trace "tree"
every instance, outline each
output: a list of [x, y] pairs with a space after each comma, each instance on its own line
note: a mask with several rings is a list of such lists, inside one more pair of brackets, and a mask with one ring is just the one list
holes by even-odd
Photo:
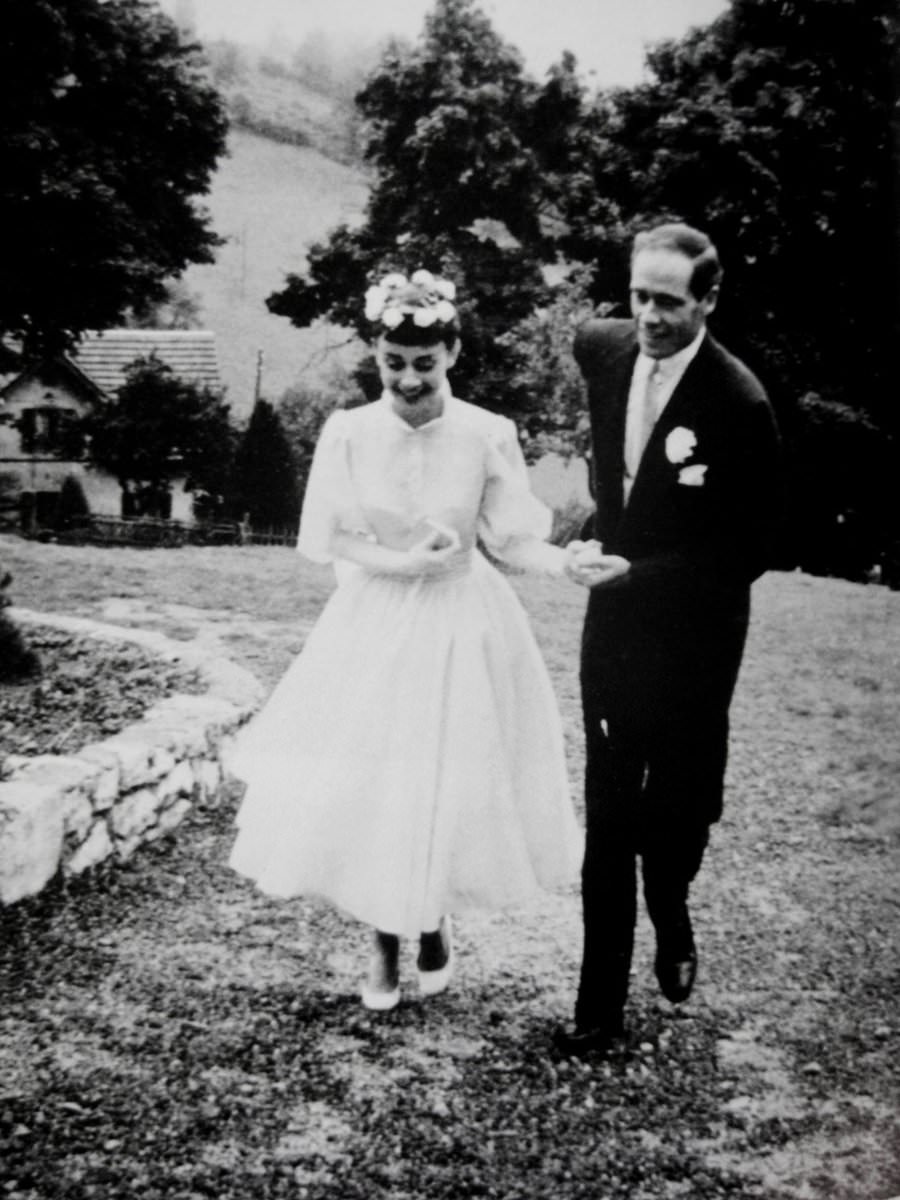
[[246, 516], [253, 529], [282, 529], [296, 525], [300, 506], [296, 463], [278, 415], [267, 400], [257, 400], [248, 424], [238, 447], [228, 493], [228, 505], [235, 517], [242, 519]]
[[[419, 43], [410, 50], [392, 44], [356, 101], [369, 129], [366, 156], [375, 173], [364, 225], [334, 229], [327, 242], [311, 247], [305, 274], [288, 276], [286, 287], [268, 299], [268, 308], [302, 327], [323, 316], [368, 335], [362, 315], [362, 296], [368, 284], [389, 269], [410, 273], [421, 266], [452, 278], [460, 288], [464, 351], [454, 371], [454, 385], [463, 397], [499, 410], [514, 408], [518, 397], [509, 391], [508, 355], [497, 339], [547, 295], [540, 263], [549, 246], [543, 221], [547, 208], [544, 158], [553, 146], [555, 125], [571, 108], [571, 96], [556, 104], [548, 92], [542, 113], [533, 107], [543, 92], [524, 73], [520, 54], [500, 39], [473, 0], [437, 0]], [[371, 370], [360, 377], [367, 387], [375, 386]]]
[[809, 392], [865, 410], [880, 423], [897, 428], [893, 350], [900, 334], [896, 168], [899, 25], [892, 0], [733, 0], [730, 9], [716, 21], [678, 41], [661, 42], [648, 56], [652, 82], [598, 97], [594, 112], [593, 198], [578, 186], [569, 192], [570, 254], [586, 260], [605, 259], [611, 269], [597, 273], [597, 295], [615, 301], [624, 294], [626, 262], [621, 250], [633, 228], [663, 217], [680, 217], [708, 231], [720, 247], [726, 267], [726, 284], [715, 322], [725, 341], [754, 365], [783, 404]]
[[521, 393], [520, 409], [523, 415], [520, 431], [524, 437], [526, 456], [533, 461], [548, 452], [588, 456], [590, 451], [589, 422], [585, 404], [584, 384], [572, 353], [572, 346], [578, 326], [597, 312], [589, 297], [593, 270], [583, 265], [557, 286], [550, 302], [520, 322], [501, 339], [509, 354], [511, 368], [510, 387]]
[[501, 40], [473, 0], [439, 0], [426, 20], [422, 44], [407, 55], [392, 49], [356, 100], [371, 129], [366, 155], [379, 176], [368, 211], [372, 227], [398, 234], [410, 232], [431, 236], [468, 227], [484, 217], [499, 221], [523, 244], [532, 244], [538, 237], [536, 195], [539, 185], [536, 160], [524, 140], [532, 86], [523, 74], [521, 54]]
[[225, 150], [226, 121], [218, 96], [207, 80], [196, 47], [181, 44], [175, 25], [147, 0], [6, 0], [0, 58], [0, 224], [3, 241], [4, 286], [0, 298], [0, 333], [24, 338], [28, 352], [53, 351], [69, 346], [80, 331], [114, 326], [128, 308], [137, 310], [164, 297], [165, 281], [193, 262], [209, 262], [219, 239], [194, 201], [207, 190], [217, 159]]
[[811, 393], [800, 398], [783, 429], [790, 457], [791, 512], [798, 565], [814, 574], [832, 574], [851, 579], [864, 580], [873, 567], [882, 562], [897, 537], [896, 510], [892, 494], [897, 486], [892, 443], [864, 412]]
[[64, 477], [61, 485], [58, 498], [54, 523], [56, 529], [62, 531], [73, 529], [85, 522], [90, 515], [90, 507], [80, 480], [76, 475], [69, 474]]
[[328, 416], [339, 407], [353, 408], [365, 402], [365, 396], [346, 370], [333, 367], [324, 379], [312, 384], [305, 383], [287, 389], [279, 401], [276, 411], [296, 464], [298, 501], [302, 503], [316, 445], [323, 426]]
[[224, 496], [234, 453], [234, 431], [229, 418], [229, 409], [219, 394], [178, 379], [167, 365], [152, 357], [136, 361], [128, 370], [127, 379], [115, 399], [101, 406], [89, 424], [91, 462], [115, 475], [126, 494], [134, 497], [143, 515], [167, 517], [173, 480], [184, 477], [186, 490], [203, 493], [214, 511], [216, 498]]
[[198, 293], [190, 291], [181, 279], [164, 283], [162, 294], [153, 300], [148, 300], [135, 310], [130, 310], [124, 314], [123, 324], [128, 328], [151, 329], [174, 329], [185, 330], [202, 328], [201, 313], [202, 309], [201, 298]]
[[570, 258], [595, 264], [593, 298], [615, 303], [627, 295], [628, 248], [634, 231], [662, 219], [682, 219], [711, 233], [725, 264], [725, 284], [713, 325], [723, 341], [757, 371], [773, 396], [786, 437], [794, 502], [790, 513], [793, 539], [783, 559], [858, 576], [864, 558], [871, 564], [898, 536], [896, 485], [900, 422], [896, 401], [895, 347], [900, 341], [900, 230], [896, 166], [900, 143], [900, 25], [893, 0], [733, 0], [724, 16], [678, 41], [663, 41], [648, 54], [649, 83], [600, 94], [593, 105], [591, 150], [560, 199], [567, 228], [561, 244]]

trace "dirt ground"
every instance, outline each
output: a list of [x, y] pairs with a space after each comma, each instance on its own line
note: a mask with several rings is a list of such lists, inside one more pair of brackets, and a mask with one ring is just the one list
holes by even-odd
[[[138, 853], [126, 866], [55, 890], [2, 913], [0, 965], [0, 1194], [9, 1200], [306, 1197], [318, 1200], [479, 1196], [526, 1200], [661, 1200], [728, 1196], [764, 1200], [893, 1200], [900, 1195], [898, 864], [896, 779], [860, 797], [847, 785], [848, 753], [832, 730], [842, 684], [809, 690], [795, 661], [773, 672], [763, 627], [755, 633], [735, 707], [731, 797], [693, 893], [700, 958], [699, 982], [690, 1002], [676, 1009], [657, 995], [652, 974], [652, 933], [641, 915], [625, 1051], [607, 1062], [570, 1063], [554, 1058], [548, 1033], [571, 1009], [581, 945], [577, 889], [508, 915], [461, 914], [456, 920], [458, 971], [448, 994], [425, 1002], [415, 992], [411, 954], [404, 961], [404, 1002], [387, 1017], [365, 1014], [356, 998], [367, 944], [363, 930], [314, 901], [271, 902], [226, 870], [235, 794], [193, 815], [173, 839]], [[298, 621], [262, 621], [234, 611], [119, 597], [97, 606], [98, 618], [160, 628], [222, 647], [271, 682], [304, 635]], [[579, 739], [566, 702], [574, 780], [580, 771]], [[896, 622], [897, 597], [863, 598]], [[896, 669], [897, 642], [882, 647], [885, 669]], [[795, 589], [802, 622], [803, 583], [765, 584]]]

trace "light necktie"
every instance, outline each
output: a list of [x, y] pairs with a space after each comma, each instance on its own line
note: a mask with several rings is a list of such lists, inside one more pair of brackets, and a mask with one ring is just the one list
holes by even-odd
[[659, 389], [662, 381], [662, 373], [658, 362], [654, 361], [647, 374], [643, 392], [636, 406], [636, 411], [628, 414], [625, 455], [626, 477], [626, 486], [628, 490], [636, 475], [645, 449], [651, 435], [658, 416]]

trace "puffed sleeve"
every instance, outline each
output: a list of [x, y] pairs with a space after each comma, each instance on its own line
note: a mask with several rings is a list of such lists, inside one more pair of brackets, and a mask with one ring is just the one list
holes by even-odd
[[531, 491], [527, 469], [514, 423], [506, 418], [497, 417], [488, 440], [487, 457], [487, 478], [479, 516], [478, 533], [490, 552], [503, 560], [505, 552], [524, 540], [549, 538], [552, 526], [552, 512]]
[[303, 502], [297, 548], [304, 556], [317, 563], [328, 563], [332, 561], [331, 543], [333, 535], [338, 529], [357, 530], [364, 526], [364, 520], [358, 510], [350, 469], [350, 446], [347, 413], [338, 409], [328, 417], [322, 429], [314, 454]]

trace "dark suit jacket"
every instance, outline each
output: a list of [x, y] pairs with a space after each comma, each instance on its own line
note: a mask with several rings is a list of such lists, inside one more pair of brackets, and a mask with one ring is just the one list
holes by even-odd
[[[763, 388], [749, 370], [707, 334], [663, 412], [647, 445], [627, 506], [623, 506], [624, 436], [628, 392], [638, 348], [631, 320], [589, 320], [576, 335], [575, 355], [587, 384], [593, 440], [593, 470], [596, 505], [593, 532], [608, 553], [623, 555], [632, 565], [626, 577], [590, 593], [583, 640], [582, 677], [588, 721], [613, 717], [650, 729], [687, 728], [702, 718], [725, 719], [740, 664], [748, 621], [750, 583], [769, 566], [781, 507], [780, 454], [775, 422]], [[685, 457], [691, 434], [697, 442]]]

